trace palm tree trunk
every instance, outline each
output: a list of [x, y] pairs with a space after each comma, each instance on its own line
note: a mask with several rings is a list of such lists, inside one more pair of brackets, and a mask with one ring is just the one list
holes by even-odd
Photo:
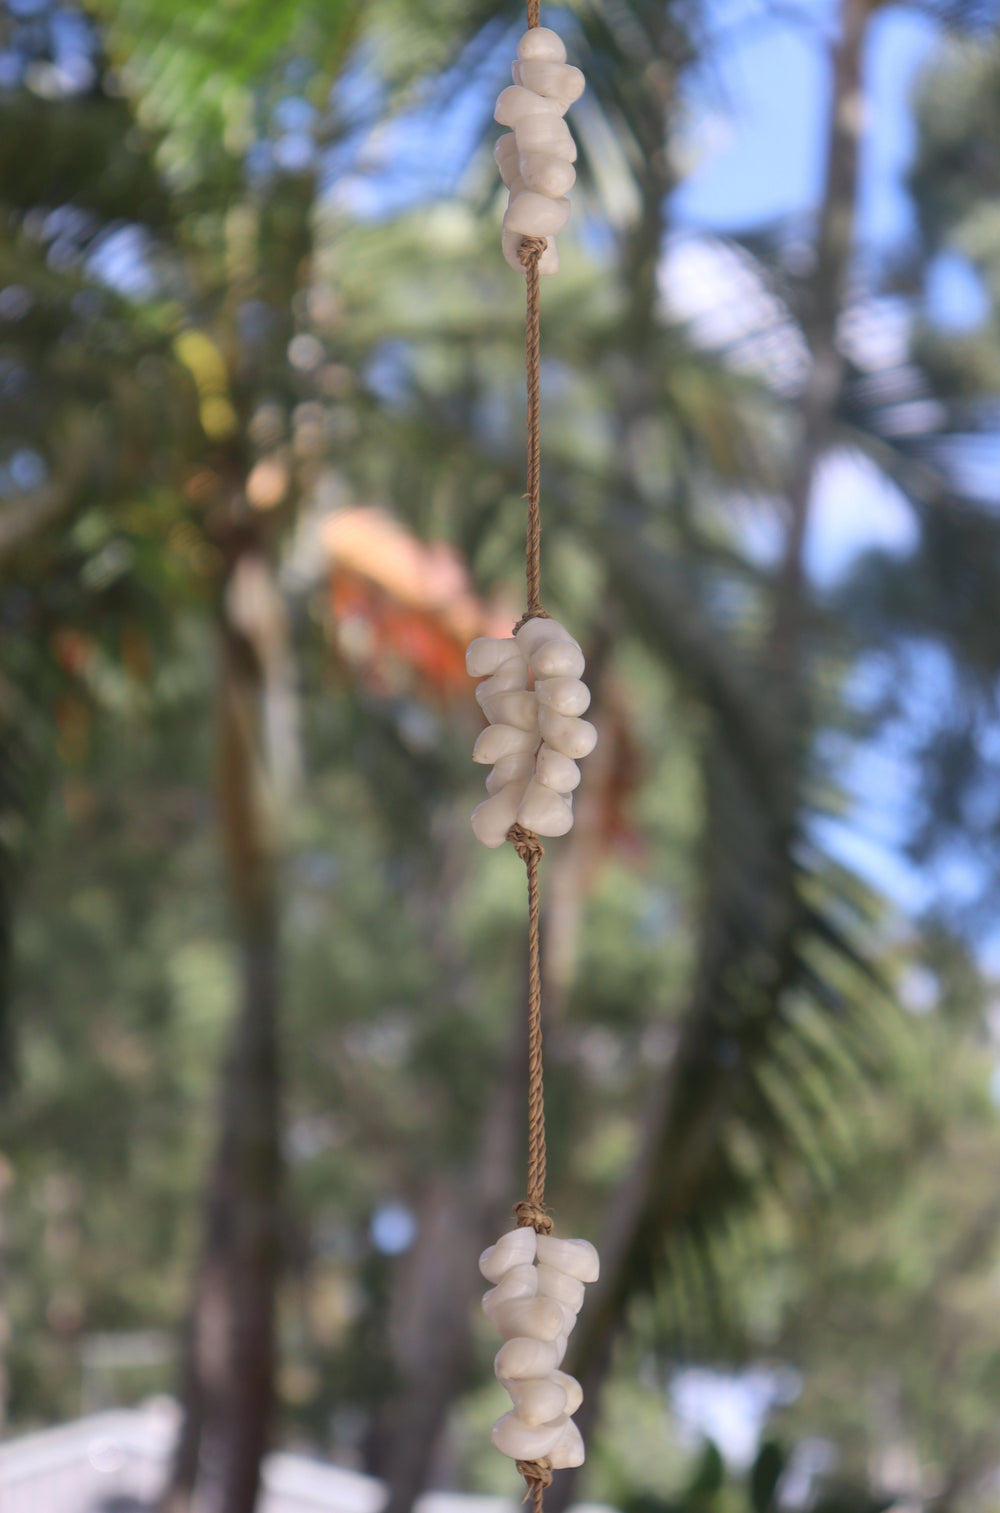
[[240, 1002], [222, 1078], [218, 1115], [219, 1133], [204, 1204], [203, 1243], [186, 1333], [182, 1380], [184, 1422], [162, 1508], [170, 1513], [254, 1513], [273, 1406], [276, 1298], [281, 1256], [280, 1064], [278, 1051], [279, 945], [276, 857], [262, 791], [261, 706], [264, 694], [261, 659], [242, 628], [226, 620], [220, 631], [219, 785], [221, 826], [240, 965]]
[[838, 321], [845, 302], [853, 242], [860, 139], [864, 123], [863, 55], [868, 23], [879, 0], [842, 0], [840, 41], [834, 52], [831, 107], [827, 137], [827, 172], [816, 245], [816, 264], [806, 295], [803, 327], [811, 355], [810, 372], [801, 402], [801, 430], [787, 489], [789, 524], [772, 625], [771, 660], [777, 671], [788, 673], [787, 658], [797, 656], [801, 644], [802, 568], [809, 504], [818, 462], [828, 442], [844, 375], [844, 359], [837, 340]]
[[244, 1005], [235, 1062], [238, 1087], [234, 1117], [236, 1128], [234, 1180], [240, 1199], [234, 1218], [231, 1286], [231, 1376], [219, 1438], [222, 1446], [221, 1513], [251, 1513], [256, 1504], [261, 1462], [268, 1443], [274, 1396], [276, 1303], [280, 1264], [280, 1182], [279, 1067], [277, 1041], [278, 965], [276, 910], [272, 907], [243, 947]]

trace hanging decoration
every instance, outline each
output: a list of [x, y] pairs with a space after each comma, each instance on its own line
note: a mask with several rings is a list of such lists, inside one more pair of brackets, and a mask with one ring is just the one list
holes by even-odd
[[572, 634], [545, 612], [540, 594], [540, 275], [559, 271], [556, 235], [568, 221], [576, 148], [563, 116], [584, 91], [584, 76], [567, 62], [562, 38], [540, 25], [540, 0], [527, 0], [528, 29], [518, 44], [512, 84], [499, 95], [494, 118], [512, 129], [498, 139], [495, 156], [510, 197], [502, 231], [503, 257], [526, 278], [527, 454], [526, 611], [509, 638], [477, 638], [467, 649], [468, 674], [483, 679], [475, 694], [489, 723], [476, 741], [473, 760], [490, 766], [486, 798], [471, 815], [474, 834], [490, 849], [511, 841], [527, 868], [529, 989], [528, 1196], [514, 1207], [517, 1225], [480, 1257], [480, 1271], [493, 1285], [482, 1304], [504, 1341], [495, 1358], [495, 1373], [514, 1403], [493, 1427], [495, 1448], [516, 1461], [538, 1513], [554, 1470], [582, 1465], [585, 1447], [573, 1417], [584, 1397], [578, 1382], [560, 1369], [587, 1283], [599, 1279], [599, 1255], [587, 1240], [556, 1238], [545, 1204], [546, 1169], [539, 935], [539, 863], [544, 853], [540, 838], [566, 835], [573, 823], [573, 793], [581, 778], [577, 763], [595, 747], [598, 731], [582, 717], [590, 704], [581, 649]]
[[[538, 617], [528, 620], [511, 639], [478, 638], [467, 651], [467, 669], [473, 677], [489, 674], [476, 690], [476, 697], [489, 723], [476, 742], [472, 756], [475, 762], [494, 764], [485, 785], [490, 796], [472, 814], [472, 827], [479, 841], [493, 849], [503, 844], [514, 823], [541, 836], [556, 837], [567, 833], [573, 824], [572, 795], [582, 776], [576, 760], [592, 752], [598, 737], [593, 725], [579, 717], [590, 705], [590, 692], [580, 678], [585, 662], [577, 642], [553, 619]], [[528, 690], [529, 674], [535, 686]]]

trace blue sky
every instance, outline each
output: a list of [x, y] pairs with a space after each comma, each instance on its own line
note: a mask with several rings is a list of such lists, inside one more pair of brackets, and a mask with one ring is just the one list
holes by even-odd
[[[830, 4], [809, 0], [772, 15], [745, 0], [717, 0], [712, 9], [706, 65], [692, 73], [687, 86], [690, 172], [672, 200], [675, 223], [692, 229], [739, 230], [808, 215], [821, 196], [823, 172], [823, 134], [829, 83]], [[912, 106], [920, 75], [943, 45], [941, 26], [926, 14], [905, 6], [886, 6], [870, 23], [865, 64], [865, 92], [869, 108], [862, 148], [858, 209], [859, 246], [874, 264], [906, 243], [916, 229], [905, 180], [917, 141]], [[985, 314], [985, 294], [970, 264], [955, 252], [936, 258], [927, 281], [927, 312], [934, 321], [952, 328], [973, 325]]]
[[[824, 170], [822, 137], [829, 85], [830, 6], [812, 1], [768, 17], [763, 8], [722, 0], [713, 7], [711, 61], [693, 76], [687, 88], [694, 121], [692, 145], [697, 166], [673, 200], [675, 216], [687, 225], [731, 229], [802, 214], [818, 203]], [[863, 147], [858, 225], [863, 243], [884, 248], [905, 239], [914, 226], [904, 181], [915, 140], [910, 101], [915, 81], [940, 39], [940, 27], [926, 16], [902, 7], [890, 7], [875, 16], [868, 35], [865, 88], [870, 107]], [[699, 137], [705, 151], [698, 161]]]

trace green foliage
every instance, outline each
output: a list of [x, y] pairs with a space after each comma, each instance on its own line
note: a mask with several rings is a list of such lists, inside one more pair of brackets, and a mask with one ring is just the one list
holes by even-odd
[[162, 136], [161, 163], [177, 188], [192, 190], [205, 173], [225, 175], [234, 189], [239, 181], [232, 169], [253, 142], [281, 90], [282, 73], [301, 73], [307, 60], [308, 92], [315, 110], [325, 109], [325, 92], [354, 39], [362, 7], [354, 0], [333, 0], [326, 4], [304, 5], [298, 0], [253, 0], [240, 6], [238, 26], [232, 7], [207, 7], [191, 0], [125, 0], [121, 3], [98, 0], [93, 9], [105, 22], [110, 60], [118, 66], [122, 85], [139, 104], [139, 121]]

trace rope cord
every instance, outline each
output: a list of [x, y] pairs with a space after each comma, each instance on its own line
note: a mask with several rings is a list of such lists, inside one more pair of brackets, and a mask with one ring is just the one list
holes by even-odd
[[545, 1210], [546, 1150], [542, 1048], [540, 947], [538, 870], [544, 849], [537, 835], [516, 823], [507, 834], [526, 866], [528, 886], [528, 1036], [529, 1062], [528, 1097], [528, 1171], [527, 1198], [515, 1204], [514, 1211], [519, 1227], [531, 1227], [541, 1234], [551, 1233], [554, 1223]]
[[540, 594], [540, 282], [538, 263], [546, 245], [545, 238], [523, 238], [519, 253], [526, 277], [527, 482], [526, 581], [528, 617], [544, 615]]
[[[516, 823], [507, 834], [526, 867], [528, 890], [528, 1155], [527, 1196], [513, 1207], [518, 1227], [531, 1227], [539, 1234], [550, 1234], [554, 1225], [545, 1208], [546, 1150], [542, 1048], [539, 863], [545, 851], [537, 834]], [[541, 602], [540, 575], [540, 283], [538, 262], [546, 246], [545, 238], [523, 238], [518, 252], [526, 277], [527, 474], [526, 581], [527, 610], [514, 631], [535, 617], [549, 618]], [[526, 1482], [525, 1502], [531, 1499], [533, 1513], [543, 1513], [544, 1492], [552, 1481], [552, 1468], [547, 1456], [535, 1461], [517, 1461], [517, 1470]], [[527, 28], [540, 26], [540, 0], [527, 0]]]

